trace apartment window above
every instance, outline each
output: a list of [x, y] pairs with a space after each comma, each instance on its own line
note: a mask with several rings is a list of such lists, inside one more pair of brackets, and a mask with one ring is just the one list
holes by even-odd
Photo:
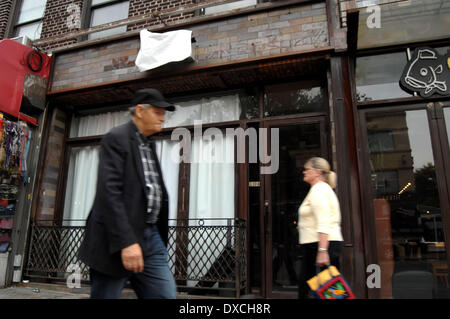
[[[129, 6], [130, 1], [112, 0], [91, 0], [90, 13], [90, 22], [88, 27], [93, 27], [120, 20], [128, 18]], [[126, 25], [102, 31], [89, 34], [88, 39], [95, 39], [102, 38], [116, 34], [126, 32]]]
[[220, 4], [216, 6], [208, 7], [200, 9], [200, 15], [206, 15], [224, 12], [247, 7], [253, 6], [257, 4], [259, 0], [239, 0], [241, 1], [236, 1], [228, 3], [222, 4]]
[[39, 39], [41, 34], [42, 26], [42, 20], [44, 16], [45, 8], [47, 0], [23, 0], [18, 2], [20, 9], [17, 15], [17, 19], [14, 25], [14, 37], [24, 36], [24, 35], [28, 37], [32, 40]]

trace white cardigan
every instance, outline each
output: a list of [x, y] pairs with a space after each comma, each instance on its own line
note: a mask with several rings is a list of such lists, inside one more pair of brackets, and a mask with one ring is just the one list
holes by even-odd
[[299, 208], [298, 213], [299, 218], [298, 222], [299, 238], [299, 244], [305, 244], [319, 241], [319, 233], [323, 233], [328, 234], [328, 241], [343, 241], [340, 224], [341, 224], [341, 216], [339, 204], [336, 194], [330, 186], [324, 182], [320, 182], [312, 186], [310, 190]]

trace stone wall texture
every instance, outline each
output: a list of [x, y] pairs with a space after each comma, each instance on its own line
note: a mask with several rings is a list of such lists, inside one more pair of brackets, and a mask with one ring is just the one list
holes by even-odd
[[[194, 66], [200, 66], [239, 61], [248, 59], [287, 53], [292, 53], [330, 46], [325, 2], [322, 3], [300, 5], [293, 7], [226, 19], [195, 25], [189, 28], [196, 40], [193, 46]], [[140, 44], [139, 37], [135, 37], [91, 47], [56, 54], [52, 91], [69, 89], [117, 81], [144, 78], [147, 74], [138, 70], [134, 63], [138, 53]]]

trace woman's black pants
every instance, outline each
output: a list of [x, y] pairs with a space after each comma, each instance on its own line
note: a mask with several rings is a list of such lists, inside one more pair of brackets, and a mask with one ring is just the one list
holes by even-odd
[[[300, 245], [300, 250], [302, 255], [302, 259], [299, 278], [299, 284], [298, 299], [305, 299], [309, 298], [310, 293], [310, 289], [306, 281], [313, 277], [317, 274], [316, 261], [318, 250], [318, 243], [317, 242], [313, 243], [304, 244]], [[342, 249], [342, 241], [330, 241], [328, 251], [330, 259], [330, 264], [334, 266], [340, 271], [340, 257]]]

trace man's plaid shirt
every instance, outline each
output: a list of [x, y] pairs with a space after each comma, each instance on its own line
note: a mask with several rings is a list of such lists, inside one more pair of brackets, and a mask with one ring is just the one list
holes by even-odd
[[157, 160], [156, 155], [151, 147], [150, 143], [154, 143], [146, 137], [137, 129], [136, 133], [138, 140], [139, 145], [139, 149], [142, 161], [146, 186], [146, 190], [148, 198], [147, 215], [146, 222], [154, 225], [157, 221], [161, 206], [162, 198], [162, 190], [160, 182], [160, 177], [157, 170], [155, 161]]

